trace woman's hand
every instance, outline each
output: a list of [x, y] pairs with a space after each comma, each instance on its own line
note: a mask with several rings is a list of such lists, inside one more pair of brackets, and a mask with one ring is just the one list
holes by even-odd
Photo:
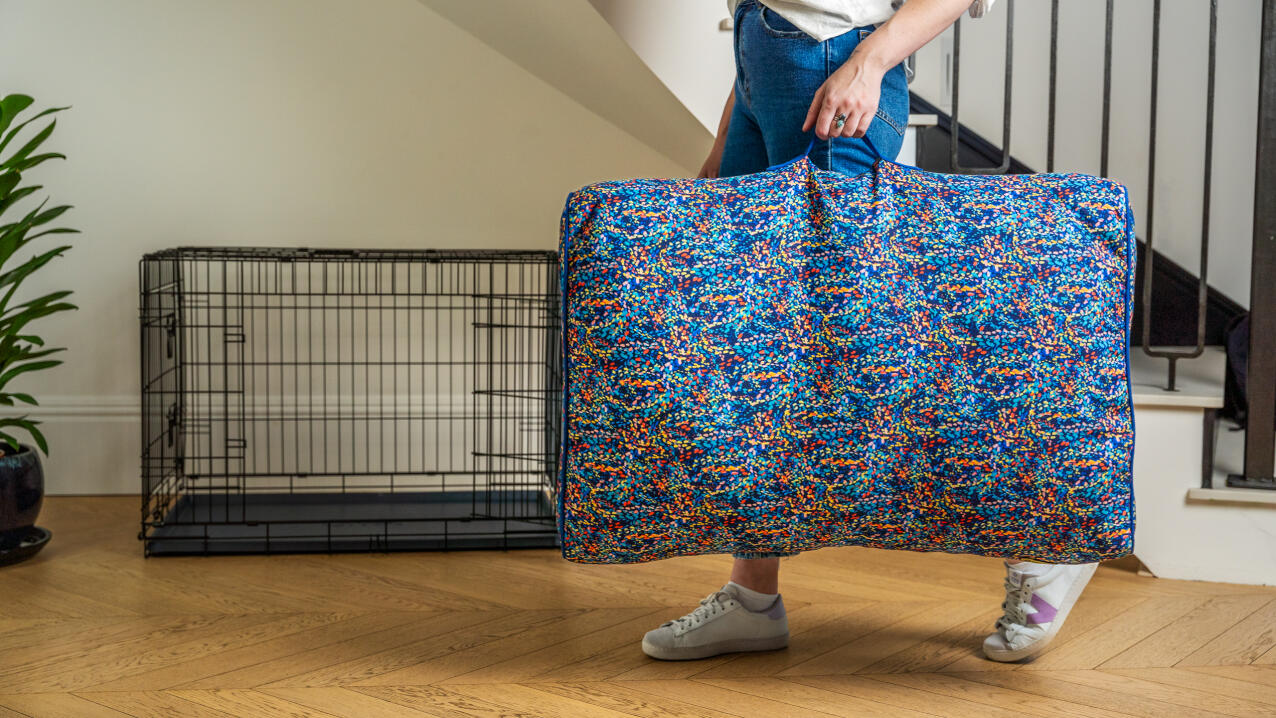
[[[881, 82], [885, 73], [952, 24], [971, 4], [971, 0], [908, 0], [889, 19], [874, 30], [856, 46], [849, 59], [828, 78], [816, 93], [803, 126], [803, 133], [814, 127], [818, 138], [863, 136], [873, 119], [879, 103]], [[841, 129], [837, 129], [835, 117], [845, 114], [845, 123]]]
[[[862, 137], [867, 131], [877, 111], [884, 73], [869, 63], [860, 61], [853, 52], [851, 58], [830, 75], [817, 91], [809, 109], [801, 131], [806, 132], [814, 127], [817, 138], [824, 140], [833, 137]], [[845, 115], [845, 121], [840, 130], [837, 125], [838, 115]]]

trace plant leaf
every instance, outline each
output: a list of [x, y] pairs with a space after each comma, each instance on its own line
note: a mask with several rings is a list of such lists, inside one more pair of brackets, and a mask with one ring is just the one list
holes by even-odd
[[[42, 130], [16, 153], [7, 160], [0, 163], [0, 167], [11, 168], [24, 160], [50, 136], [56, 127], [57, 121], [53, 120]], [[18, 132], [15, 128], [14, 133]]]
[[21, 174], [17, 171], [7, 171], [0, 175], [0, 200], [5, 199], [9, 194], [18, 184], [21, 180]]
[[61, 360], [47, 360], [43, 361], [37, 361], [19, 365], [11, 368], [0, 375], [0, 386], [4, 386], [15, 377], [23, 373], [48, 369], [61, 364]]
[[34, 103], [34, 99], [29, 96], [18, 94], [12, 94], [0, 99], [0, 134], [3, 134], [18, 114]]
[[[47, 251], [42, 254], [32, 257], [19, 266], [0, 275], [0, 288], [12, 283], [19, 283], [29, 275], [43, 266], [53, 259], [61, 255], [71, 247], [62, 246]], [[39, 234], [61, 233], [61, 230], [49, 230]], [[65, 230], [71, 232], [75, 232], [78, 230]]]
[[33, 219], [32, 226], [38, 226], [47, 223], [60, 216], [73, 207], [69, 205], [65, 205], [52, 208], [39, 214]]
[[42, 432], [35, 426], [41, 422], [36, 421], [32, 421], [29, 425], [25, 427], [43, 454], [48, 455], [48, 448], [47, 441]]
[[[81, 230], [69, 228], [57, 228], [53, 229], [47, 230], [28, 236], [25, 241], [28, 242], [40, 237], [51, 234], [79, 234]], [[69, 246], [62, 249], [69, 249]]]
[[14, 164], [13, 169], [21, 172], [32, 168], [50, 159], [66, 159], [66, 156], [60, 153], [46, 153], [28, 158], [21, 162]]
[[[70, 107], [48, 108], [35, 116], [26, 120], [15, 127], [0, 141], [0, 153], [10, 143], [25, 126], [47, 115], [69, 109]], [[0, 122], [0, 133], [4, 133], [3, 132], [8, 123]]]
[[[9, 208], [25, 197], [43, 188], [41, 185], [34, 186], [16, 189], [6, 197], [0, 199], [0, 216]], [[1, 227], [0, 232], [5, 231]]]

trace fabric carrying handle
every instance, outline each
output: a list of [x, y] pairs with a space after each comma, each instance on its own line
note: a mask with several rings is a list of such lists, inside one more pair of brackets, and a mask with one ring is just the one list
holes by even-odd
[[[789, 161], [768, 167], [768, 170], [777, 169], [788, 165], [800, 160], [805, 157], [813, 150], [816, 139], [813, 135], [807, 147], [801, 154]], [[865, 135], [857, 139], [862, 139], [866, 144], [870, 150], [878, 159], [887, 160], [884, 156], [872, 141], [866, 131]]]

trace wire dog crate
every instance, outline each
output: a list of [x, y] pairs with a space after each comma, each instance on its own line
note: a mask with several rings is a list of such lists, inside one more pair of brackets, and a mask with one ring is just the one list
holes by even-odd
[[346, 250], [259, 248], [177, 248], [145, 255], [140, 263], [142, 430], [142, 531], [145, 556], [179, 554], [371, 551], [556, 546], [554, 493], [561, 419], [561, 371], [557, 253], [552, 251], [444, 250]]

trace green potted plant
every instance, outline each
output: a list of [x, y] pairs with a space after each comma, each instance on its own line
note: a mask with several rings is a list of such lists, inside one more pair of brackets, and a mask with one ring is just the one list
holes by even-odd
[[[68, 108], [51, 108], [15, 124], [19, 115], [34, 103], [31, 97], [14, 94], [0, 99], [0, 565], [23, 560], [46, 545], [52, 533], [34, 525], [43, 501], [44, 481], [39, 452], [47, 453], [47, 443], [36, 422], [20, 412], [19, 406], [37, 406], [34, 396], [11, 389], [20, 377], [56, 366], [62, 361], [48, 358], [63, 349], [45, 347], [44, 341], [33, 332], [32, 321], [76, 307], [65, 301], [71, 291], [58, 291], [30, 299], [19, 293], [24, 280], [71, 248], [65, 245], [41, 251], [27, 246], [45, 236], [77, 232], [72, 229], [47, 226], [71, 208], [67, 206], [46, 207], [48, 199], [21, 215], [12, 211], [20, 201], [42, 189], [40, 185], [22, 186], [23, 173], [51, 159], [66, 159], [62, 154], [36, 152], [57, 126], [54, 119], [23, 142], [14, 141], [31, 122]], [[25, 433], [40, 450], [19, 441], [18, 434]]]

